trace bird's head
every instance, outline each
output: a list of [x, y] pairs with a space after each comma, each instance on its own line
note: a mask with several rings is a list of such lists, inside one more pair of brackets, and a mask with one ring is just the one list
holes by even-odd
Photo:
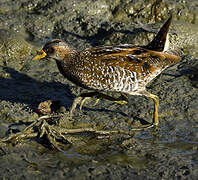
[[45, 58], [52, 58], [58, 61], [61, 61], [62, 60], [67, 56], [72, 53], [72, 49], [69, 48], [69, 47], [64, 41], [60, 40], [53, 40], [51, 41], [46, 43], [44, 46], [33, 59], [34, 60], [39, 60]]

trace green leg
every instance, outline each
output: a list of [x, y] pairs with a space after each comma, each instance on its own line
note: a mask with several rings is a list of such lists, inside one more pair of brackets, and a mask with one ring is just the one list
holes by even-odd
[[152, 123], [148, 124], [149, 125], [144, 125], [137, 129], [135, 128], [131, 130], [141, 130], [143, 127], [143, 129], [147, 129], [158, 126], [159, 123], [158, 118], [158, 113], [159, 101], [159, 97], [146, 91], [143, 91], [141, 94], [150, 98], [153, 99], [154, 103], [154, 108], [153, 119]]
[[120, 94], [122, 95], [118, 98], [115, 98], [111, 96], [105, 94], [99, 93], [97, 96], [97, 98], [102, 98], [113, 102], [117, 104], [123, 105], [128, 103], [128, 100], [126, 95], [124, 94]]
[[[80, 103], [80, 110], [81, 110], [83, 106], [86, 101], [93, 97], [96, 97], [97, 99], [95, 104], [93, 105], [97, 104], [97, 103], [99, 100], [101, 98], [115, 102], [115, 103], [123, 105], [123, 104], [127, 104], [128, 102], [127, 98], [125, 94], [121, 94], [121, 97], [119, 98], [115, 98], [105, 94], [97, 92], [91, 92], [87, 93], [84, 93], [74, 99], [70, 112], [69, 113], [71, 117], [73, 113], [73, 112], [76, 108], [77, 104]], [[142, 91], [141, 94], [152, 99], [153, 99], [154, 103], [154, 108], [153, 119], [152, 123], [135, 128], [130, 129], [132, 130], [138, 130], [147, 129], [158, 126], [159, 123], [158, 118], [158, 112], [159, 100], [158, 96], [157, 96], [146, 91]]]
[[76, 106], [77, 106], [79, 102], [81, 102], [80, 105], [80, 110], [81, 110], [84, 103], [92, 97], [96, 96], [98, 93], [99, 92], [90, 92], [88, 93], [84, 93], [74, 99], [72, 106], [69, 113], [70, 117], [72, 117], [73, 112], [76, 108]]
[[155, 95], [151, 94], [149, 95], [151, 96], [147, 96], [153, 99], [154, 103], [154, 114], [153, 121], [153, 125], [158, 126], [159, 122], [158, 117], [158, 113], [159, 101], [159, 97]]
[[97, 98], [95, 103], [93, 104], [96, 105], [98, 103], [100, 98], [101, 98], [112, 101], [116, 103], [121, 105], [125, 104], [129, 103], [128, 102], [127, 98], [125, 94], [121, 94], [121, 97], [119, 98], [115, 98], [105, 94], [97, 92], [90, 92], [88, 93], [84, 93], [74, 99], [72, 106], [69, 113], [70, 117], [72, 117], [73, 112], [76, 108], [77, 104], [80, 103], [80, 110], [82, 110], [82, 108], [85, 102], [92, 98], [92, 97], [96, 97]]

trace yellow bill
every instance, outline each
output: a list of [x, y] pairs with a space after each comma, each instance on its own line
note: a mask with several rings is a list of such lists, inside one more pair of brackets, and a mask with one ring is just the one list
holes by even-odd
[[39, 60], [45, 57], [46, 57], [47, 54], [46, 54], [44, 50], [40, 50], [40, 52], [32, 59], [35, 60]]

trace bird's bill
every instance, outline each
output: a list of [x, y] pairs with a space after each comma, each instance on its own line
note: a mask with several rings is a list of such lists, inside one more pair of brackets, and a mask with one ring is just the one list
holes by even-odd
[[46, 54], [44, 50], [40, 50], [40, 52], [32, 59], [35, 60], [39, 60], [45, 58], [47, 54]]

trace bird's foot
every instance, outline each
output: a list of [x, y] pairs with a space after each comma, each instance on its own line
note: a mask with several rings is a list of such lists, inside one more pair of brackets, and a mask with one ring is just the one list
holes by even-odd
[[[91, 99], [91, 98], [95, 96], [98, 97], [96, 96], [100, 93], [96, 92], [91, 92], [87, 93], [84, 93], [74, 99], [72, 106], [69, 113], [69, 116], [72, 117], [73, 111], [77, 108], [75, 107], [79, 104], [77, 103], [80, 103], [80, 111], [81, 111], [84, 104], [86, 102]], [[99, 99], [97, 98], [96, 102], [93, 104], [96, 105], [98, 103]]]
[[123, 105], [128, 103], [128, 100], [126, 95], [124, 94], [120, 94], [122, 95], [118, 98], [113, 97], [105, 94], [99, 93], [97, 96], [97, 98], [102, 98], [113, 102], [117, 104]]
[[69, 113], [69, 116], [72, 117], [72, 115], [78, 104], [79, 102], [80, 104], [80, 112], [82, 109], [83, 105], [93, 97], [96, 97], [96, 100], [94, 104], [92, 105], [94, 106], [98, 103], [101, 98], [104, 99], [108, 100], [121, 105], [127, 104], [128, 102], [126, 95], [122, 94], [121, 95], [119, 98], [115, 98], [111, 96], [101, 93], [97, 92], [90, 92], [88, 93], [84, 93], [74, 99], [72, 106]]

